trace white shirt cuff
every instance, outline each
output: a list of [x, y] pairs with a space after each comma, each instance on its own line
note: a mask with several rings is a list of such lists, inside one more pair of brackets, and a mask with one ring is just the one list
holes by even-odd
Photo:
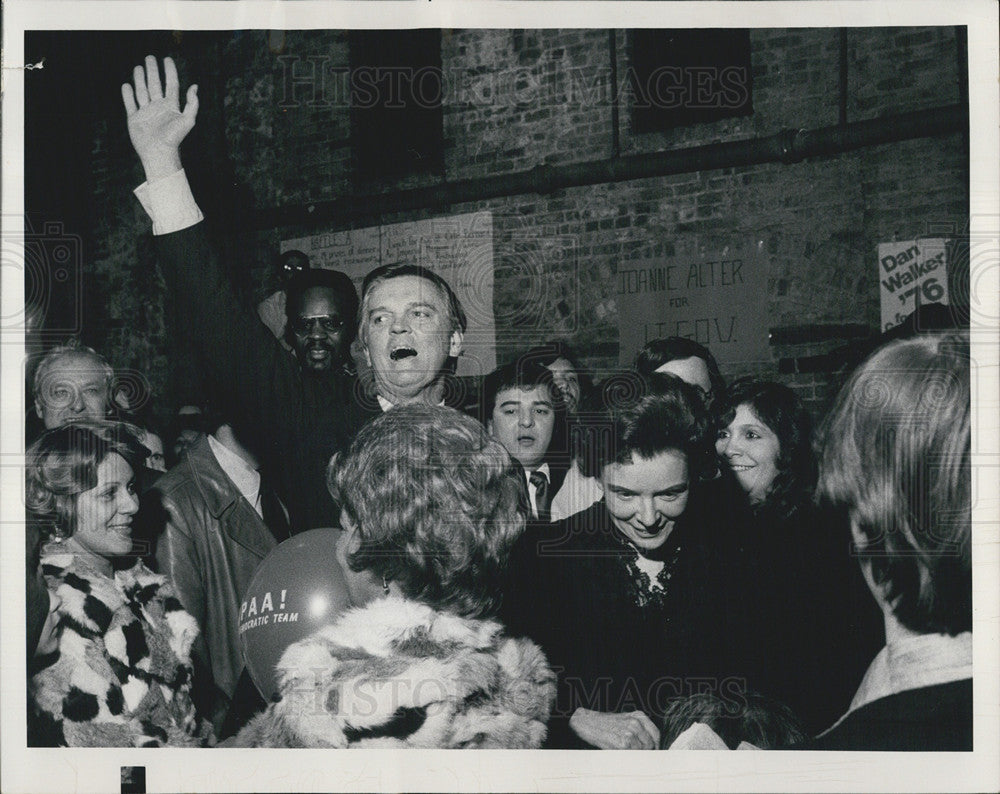
[[203, 220], [203, 216], [193, 197], [184, 170], [180, 169], [172, 175], [144, 183], [133, 191], [146, 212], [152, 220], [153, 235], [164, 235], [190, 227]]

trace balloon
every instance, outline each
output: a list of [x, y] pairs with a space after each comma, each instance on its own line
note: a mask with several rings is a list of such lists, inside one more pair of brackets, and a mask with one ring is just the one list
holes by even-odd
[[288, 646], [332, 622], [350, 605], [348, 591], [342, 570], [335, 556], [335, 548], [340, 530], [324, 528], [310, 530], [294, 536], [278, 545], [258, 566], [244, 596], [239, 612], [239, 630], [245, 663], [252, 679], [266, 700], [271, 701], [277, 690], [275, 667]]

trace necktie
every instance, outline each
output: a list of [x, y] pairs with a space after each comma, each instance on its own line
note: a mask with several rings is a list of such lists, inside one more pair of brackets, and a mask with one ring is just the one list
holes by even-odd
[[529, 481], [535, 491], [535, 500], [537, 511], [537, 517], [543, 521], [549, 521], [550, 517], [548, 490], [548, 481], [544, 474], [536, 470], [529, 475]]
[[262, 517], [263, 521], [272, 534], [279, 543], [291, 536], [289, 524], [280, 501], [275, 493], [268, 483], [267, 479], [262, 477], [259, 491]]

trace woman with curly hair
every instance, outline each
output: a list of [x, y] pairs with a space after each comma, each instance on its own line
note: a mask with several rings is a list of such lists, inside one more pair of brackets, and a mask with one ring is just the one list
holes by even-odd
[[812, 502], [817, 476], [810, 416], [792, 389], [780, 384], [745, 377], [733, 383], [718, 404], [717, 452], [749, 502], [737, 536], [742, 555], [742, 604], [746, 611], [744, 645], [747, 659], [745, 670], [751, 686], [791, 707], [813, 734], [843, 711], [862, 674], [865, 661], [880, 643], [878, 614], [869, 605], [862, 580], [844, 552], [849, 541]]
[[534, 748], [543, 742], [554, 695], [554, 677], [540, 649], [528, 639], [510, 639], [497, 619], [501, 580], [513, 542], [525, 526], [519, 507], [520, 488], [506, 451], [474, 420], [450, 408], [414, 404], [395, 407], [362, 428], [346, 455], [330, 464], [329, 486], [340, 506], [344, 530], [337, 548], [354, 608], [312, 636], [289, 647], [277, 665], [280, 698], [239, 733], [232, 746], [299, 747]]
[[35, 670], [29, 683], [32, 736], [46, 736], [51, 744], [75, 746], [199, 746], [211, 741], [210, 728], [197, 717], [190, 696], [192, 669], [189, 651], [200, 627], [183, 609], [169, 581], [139, 563], [116, 572], [114, 564], [131, 559], [133, 518], [138, 508], [134, 474], [149, 453], [137, 440], [138, 429], [108, 421], [78, 421], [45, 432], [27, 451], [26, 496], [29, 523], [50, 538], [41, 551], [41, 569], [48, 587], [57, 596], [60, 628], [57, 648], [34, 659]]
[[745, 378], [736, 381], [724, 395], [719, 406], [720, 426], [717, 434], [716, 449], [721, 459], [730, 468], [755, 509], [765, 509], [780, 514], [789, 515], [811, 501], [817, 474], [816, 464], [811, 445], [811, 419], [803, 404], [790, 388], [778, 383]]

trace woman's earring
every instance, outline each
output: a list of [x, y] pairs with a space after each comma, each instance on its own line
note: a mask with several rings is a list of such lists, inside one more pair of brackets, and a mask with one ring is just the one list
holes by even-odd
[[385, 596], [389, 596], [389, 587], [388, 580], [384, 574], [382, 578], [382, 583], [383, 593]]

